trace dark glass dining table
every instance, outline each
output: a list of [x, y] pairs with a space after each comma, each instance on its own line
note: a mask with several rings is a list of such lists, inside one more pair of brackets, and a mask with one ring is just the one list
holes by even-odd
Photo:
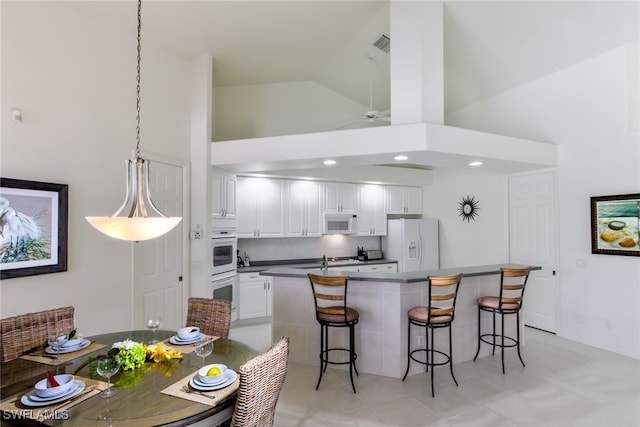
[[[158, 363], [147, 361], [142, 369], [119, 372], [110, 379], [117, 389], [117, 394], [107, 399], [96, 395], [73, 406], [59, 419], [40, 420], [16, 419], [3, 411], [0, 424], [62, 426], [182, 426], [195, 424], [205, 419], [207, 425], [218, 419], [223, 420], [231, 414], [235, 401], [235, 392], [215, 407], [161, 393], [163, 389], [196, 372], [203, 364], [202, 358], [193, 353], [184, 354], [182, 359]], [[48, 370], [74, 374], [80, 377], [107, 380], [95, 374], [95, 369], [91, 363], [86, 363], [88, 358], [107, 353], [113, 343], [129, 339], [139, 342], [147, 342], [151, 337], [150, 331], [134, 330], [87, 337], [96, 343], [105, 344], [104, 348], [79, 357], [57, 367], [18, 358], [1, 365], [0, 400], [29, 391], [37, 381], [43, 378]], [[238, 341], [220, 338], [214, 341], [214, 352], [205, 358], [204, 363], [221, 363], [236, 371], [240, 366], [258, 354], [256, 350]], [[158, 330], [156, 334], [160, 341], [175, 335], [174, 331]]]

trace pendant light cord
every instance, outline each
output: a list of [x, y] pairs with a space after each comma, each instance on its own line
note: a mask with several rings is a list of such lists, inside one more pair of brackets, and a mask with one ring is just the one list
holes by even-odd
[[141, 5], [142, 1], [138, 0], [137, 29], [137, 76], [136, 99], [136, 109], [137, 113], [136, 118], [136, 149], [135, 154], [136, 158], [140, 158], [140, 93], [141, 89], [140, 85], [141, 67]]

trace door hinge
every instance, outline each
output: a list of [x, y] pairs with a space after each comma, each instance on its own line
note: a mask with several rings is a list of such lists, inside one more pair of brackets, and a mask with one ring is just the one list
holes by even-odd
[[181, 276], [183, 275], [179, 276], [178, 281], [181, 282], [183, 281], [183, 276]]

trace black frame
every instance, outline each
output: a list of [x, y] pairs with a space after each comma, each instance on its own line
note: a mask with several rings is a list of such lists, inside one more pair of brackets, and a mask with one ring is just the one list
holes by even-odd
[[[67, 271], [68, 233], [68, 185], [15, 179], [9, 178], [0, 178], [0, 196], [4, 198], [12, 196], [7, 194], [5, 189], [13, 189], [24, 190], [22, 194], [16, 194], [19, 196], [34, 196], [37, 194], [57, 193], [57, 241], [51, 241], [51, 253], [57, 247], [57, 262], [53, 263], [53, 255], [51, 264], [36, 266], [29, 266], [21, 268], [3, 269], [3, 263], [0, 262], [0, 279], [6, 279], [20, 277]], [[54, 227], [56, 223], [51, 217], [51, 226]], [[5, 252], [0, 247], [0, 255]], [[0, 215], [4, 215], [1, 211]], [[54, 198], [52, 194], [52, 201]], [[0, 220], [0, 227], [2, 223]]]
[[[640, 193], [619, 195], [591, 197], [591, 234], [592, 254], [640, 256]], [[620, 202], [621, 206], [625, 204], [627, 213], [624, 216], [612, 217], [601, 216], [604, 203], [612, 205]], [[619, 220], [623, 217], [626, 218], [635, 218], [634, 220], [624, 221]], [[604, 232], [608, 232], [608, 239], [601, 238]], [[635, 226], [635, 230], [629, 228], [629, 221]], [[631, 246], [625, 246], [624, 243], [631, 244], [632, 238], [635, 243]], [[635, 216], [627, 214], [635, 210]], [[613, 222], [619, 223], [612, 227]]]

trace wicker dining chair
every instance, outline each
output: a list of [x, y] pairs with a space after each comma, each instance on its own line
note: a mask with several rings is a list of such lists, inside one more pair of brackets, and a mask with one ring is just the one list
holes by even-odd
[[50, 335], [68, 333], [74, 329], [74, 307], [69, 306], [14, 316], [0, 320], [0, 348], [1, 362], [4, 363], [17, 358], [26, 352], [38, 346], [44, 345], [47, 341]]
[[225, 300], [204, 298], [190, 297], [188, 303], [186, 326], [195, 326], [199, 327], [202, 333], [228, 339], [231, 320], [231, 302]]
[[240, 383], [230, 426], [241, 427], [265, 427], [274, 425], [275, 408], [286, 377], [289, 353], [289, 337], [282, 337], [267, 351], [255, 357], [239, 367]]

